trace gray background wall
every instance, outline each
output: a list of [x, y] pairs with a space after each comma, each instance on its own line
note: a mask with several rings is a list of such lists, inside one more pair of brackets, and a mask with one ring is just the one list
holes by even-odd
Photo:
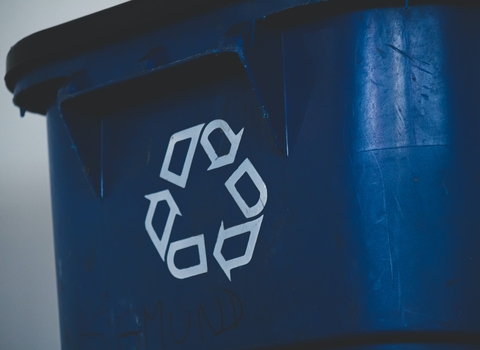
[[[27, 113], [24, 119], [20, 118], [18, 109], [11, 103], [12, 97], [3, 83], [0, 87], [0, 349], [47, 349], [51, 350], [60, 349], [60, 342], [51, 216], [46, 129], [45, 117]], [[1, 76], [5, 75], [5, 59], [11, 46], [24, 37], [37, 31], [125, 2], [124, 0], [0, 0], [0, 48]]]

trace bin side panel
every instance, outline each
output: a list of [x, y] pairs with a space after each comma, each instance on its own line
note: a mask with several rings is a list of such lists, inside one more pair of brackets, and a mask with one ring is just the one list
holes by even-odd
[[[461, 35], [469, 36], [476, 32], [462, 21], [463, 11], [455, 12], [449, 7], [427, 6], [357, 11], [281, 28], [287, 124], [290, 145], [288, 157], [278, 149], [250, 80], [241, 66], [224, 75], [222, 67], [213, 65], [211, 78], [189, 72], [169, 92], [161, 78], [140, 80], [110, 98], [105, 105], [97, 98], [101, 113], [79, 108], [86, 117], [99, 119], [101, 136], [100, 164], [105, 196], [101, 200], [91, 193], [59, 110], [53, 105], [48, 115], [62, 340], [64, 348], [247, 349], [318, 342], [318, 347], [330, 339], [361, 339], [357, 336], [389, 334], [423, 334], [434, 342], [435, 332], [480, 331], [476, 252], [479, 248], [477, 196], [478, 152], [476, 132], [480, 131], [474, 115], [479, 107], [473, 92], [477, 74], [464, 71], [460, 64], [464, 59], [473, 65], [480, 49], [461, 46], [447, 28], [468, 28]], [[411, 341], [386, 336], [385, 342]], [[478, 23], [476, 14], [469, 14], [469, 23]], [[296, 91], [295, 86], [306, 76], [305, 85]], [[463, 94], [463, 86], [472, 88]]]

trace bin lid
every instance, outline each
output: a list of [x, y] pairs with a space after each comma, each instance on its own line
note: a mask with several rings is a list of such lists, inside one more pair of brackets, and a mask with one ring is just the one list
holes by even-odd
[[160, 1], [150, 0], [138, 0], [127, 2], [60, 25], [37, 32], [21, 40], [12, 47], [7, 56], [5, 81], [8, 89], [13, 92], [16, 83], [24, 74], [41, 65], [78, 52], [96, 47], [112, 41], [134, 35], [157, 26], [167, 24], [189, 16], [198, 15], [198, 11], [206, 11], [212, 8], [228, 4], [239, 0], [164, 0]]

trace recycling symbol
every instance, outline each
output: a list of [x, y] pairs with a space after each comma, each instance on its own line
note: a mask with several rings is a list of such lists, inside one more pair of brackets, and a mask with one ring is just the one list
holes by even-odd
[[[216, 242], [213, 251], [213, 256], [230, 281], [231, 279], [231, 270], [247, 264], [251, 261], [263, 219], [262, 213], [267, 201], [267, 188], [263, 180], [250, 160], [246, 158], [223, 184], [247, 220], [254, 218], [239, 225], [226, 228], [222, 220], [219, 224], [219, 229]], [[234, 163], [241, 141], [244, 129], [235, 134], [226, 121], [219, 119], [211, 121], [205, 127], [205, 123], [177, 132], [170, 137], [159, 177], [185, 190], [188, 181], [190, 170], [198, 143], [200, 143], [211, 163], [206, 170], [211, 171]], [[170, 237], [174, 229], [177, 216], [182, 216], [181, 211], [169, 190], [165, 189], [145, 196], [150, 202], [145, 221], [145, 228], [150, 238], [161, 258], [166, 264], [171, 274], [178, 279], [188, 278], [208, 272], [207, 256], [204, 235], [202, 234], [171, 242]], [[222, 253], [222, 248], [226, 240], [245, 233], [250, 233], [245, 253], [241, 256], [226, 260]], [[236, 188], [236, 184], [244, 175], [248, 175], [259, 192], [258, 201], [253, 205], [248, 205]], [[177, 251], [197, 246], [199, 261], [197, 265], [181, 268], [177, 267], [174, 259]], [[181, 173], [177, 174], [169, 170], [176, 143], [190, 139]], [[211, 133], [217, 129], [221, 130], [230, 143], [230, 149], [227, 154], [219, 156], [210, 142], [209, 137]], [[161, 202], [166, 202], [170, 210], [162, 233], [156, 232], [152, 222], [157, 206]]]

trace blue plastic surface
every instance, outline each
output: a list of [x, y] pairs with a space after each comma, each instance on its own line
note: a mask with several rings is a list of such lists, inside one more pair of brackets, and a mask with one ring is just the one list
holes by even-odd
[[381, 350], [477, 349], [480, 343], [480, 284], [478, 279], [480, 240], [480, 101], [478, 94], [480, 47], [480, 8], [436, 5], [350, 10], [320, 3], [288, 9], [302, 2], [237, 2], [158, 29], [38, 68], [16, 83], [18, 95], [47, 80], [65, 78], [47, 113], [62, 344], [64, 349], [212, 349], [337, 348]]

